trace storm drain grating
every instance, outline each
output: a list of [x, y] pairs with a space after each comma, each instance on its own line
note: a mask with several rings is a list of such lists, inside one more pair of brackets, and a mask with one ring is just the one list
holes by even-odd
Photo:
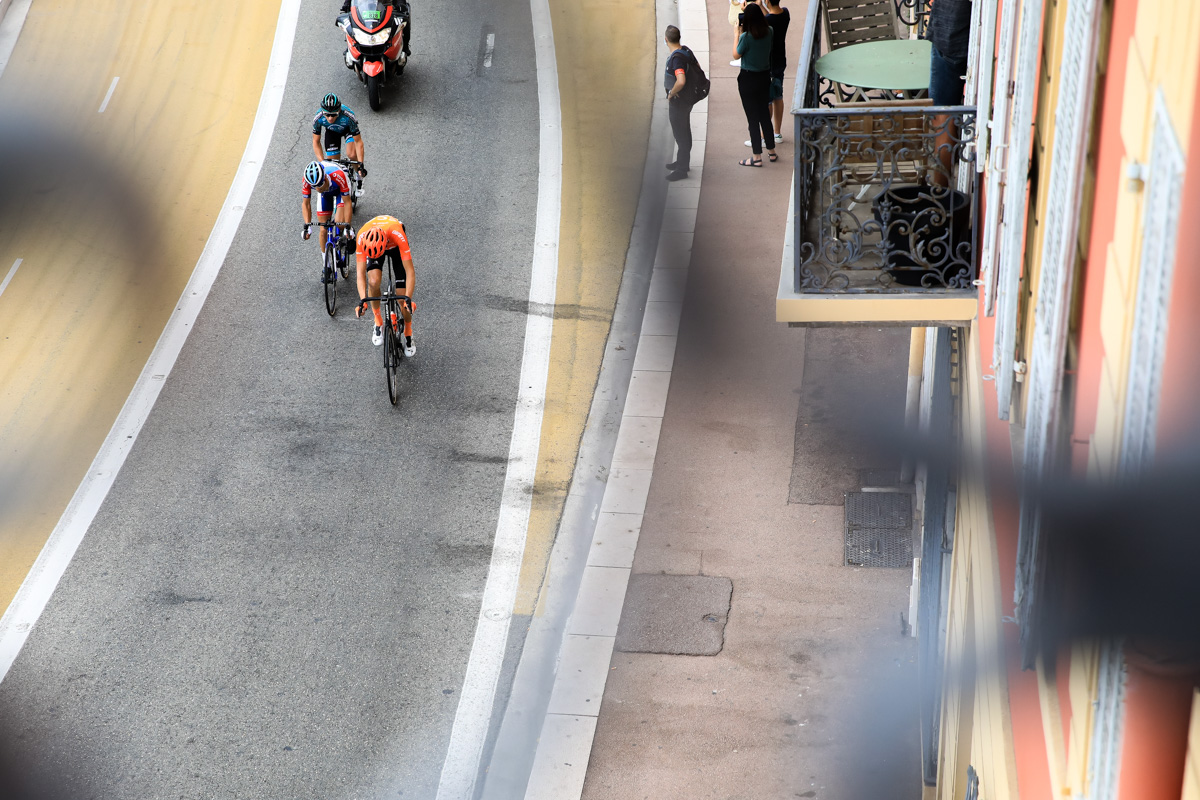
[[845, 495], [845, 564], [854, 566], [903, 568], [912, 565], [912, 526], [911, 495], [904, 493], [882, 492], [850, 492]]

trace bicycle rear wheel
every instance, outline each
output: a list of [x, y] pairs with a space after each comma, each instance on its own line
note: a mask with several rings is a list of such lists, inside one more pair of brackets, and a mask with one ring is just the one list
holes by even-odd
[[334, 246], [331, 242], [327, 242], [324, 257], [324, 264], [322, 276], [325, 304], [329, 316], [334, 316], [336, 311], [336, 293], [337, 271], [335, 264]]

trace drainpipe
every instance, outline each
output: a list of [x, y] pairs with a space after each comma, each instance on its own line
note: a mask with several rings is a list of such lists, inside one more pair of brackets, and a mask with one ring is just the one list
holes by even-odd
[[[910, 346], [907, 381], [905, 413], [905, 430], [911, 435], [917, 432], [920, 404], [926, 329], [922, 327], [912, 327], [910, 331]], [[914, 478], [914, 464], [910, 456], [905, 456], [901, 466], [900, 479], [901, 484], [911, 483]]]

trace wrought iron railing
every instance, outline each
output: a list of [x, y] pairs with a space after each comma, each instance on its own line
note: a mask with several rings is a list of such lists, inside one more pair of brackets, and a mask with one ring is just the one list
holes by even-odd
[[896, 15], [901, 24], [907, 27], [915, 29], [918, 37], [924, 36], [928, 20], [929, 10], [929, 0], [895, 0]]
[[970, 292], [976, 275], [976, 220], [978, 216], [978, 175], [974, 167], [975, 109], [968, 106], [934, 107], [927, 100], [883, 99], [860, 103], [828, 104], [828, 84], [814, 69], [821, 41], [811, 18], [806, 26], [793, 105], [795, 176], [794, 218], [795, 288], [796, 293], [921, 293]]

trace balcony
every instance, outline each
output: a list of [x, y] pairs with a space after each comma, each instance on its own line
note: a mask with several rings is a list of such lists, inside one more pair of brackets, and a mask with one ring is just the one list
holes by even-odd
[[790, 227], [777, 297], [777, 319], [797, 326], [863, 324], [926, 325], [961, 325], [976, 317], [977, 237], [979, 215], [979, 175], [975, 167], [975, 108], [967, 106], [935, 107], [927, 100], [881, 90], [863, 90], [829, 82], [815, 70], [822, 40], [815, 13], [808, 14], [793, 105], [794, 179]]

